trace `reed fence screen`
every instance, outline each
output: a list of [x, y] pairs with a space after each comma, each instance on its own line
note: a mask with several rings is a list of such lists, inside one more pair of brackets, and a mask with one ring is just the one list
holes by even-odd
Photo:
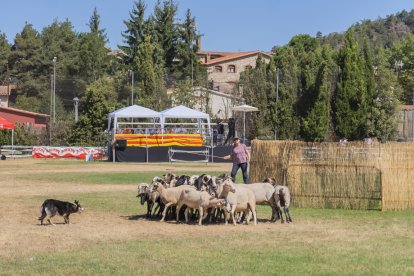
[[279, 184], [288, 186], [292, 194], [292, 204], [297, 207], [324, 208], [395, 210], [414, 210], [414, 143], [376, 143], [368, 144], [360, 142], [349, 142], [344, 145], [336, 143], [308, 143], [296, 141], [269, 141], [253, 140], [251, 150], [252, 156], [250, 164], [250, 176], [251, 182], [260, 182], [266, 177], [274, 177]]

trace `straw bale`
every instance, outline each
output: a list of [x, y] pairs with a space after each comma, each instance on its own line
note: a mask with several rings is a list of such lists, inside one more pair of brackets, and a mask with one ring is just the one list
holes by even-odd
[[267, 141], [253, 140], [252, 145], [252, 154], [250, 170], [250, 177], [253, 182], [261, 181], [266, 177], [275, 177], [279, 185], [280, 184], [289, 186], [292, 194], [292, 205], [299, 207], [361, 209], [402, 210], [414, 210], [414, 155], [414, 143], [389, 143], [385, 144], [375, 143], [369, 145], [361, 142], [353, 142], [342, 145], [335, 143], [307, 143], [295, 141]]

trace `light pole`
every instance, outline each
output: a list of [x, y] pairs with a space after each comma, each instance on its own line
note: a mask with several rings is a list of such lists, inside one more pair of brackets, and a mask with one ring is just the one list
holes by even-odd
[[193, 89], [194, 84], [193, 59], [193, 43], [194, 35], [196, 30], [196, 26], [194, 20], [191, 20], [190, 27], [191, 32], [190, 37], [190, 41], [189, 45], [190, 47], [191, 69], [191, 73], [192, 87]]
[[130, 71], [132, 79], [131, 86], [131, 105], [135, 104], [134, 103], [134, 71], [132, 70]]
[[78, 108], [79, 98], [76, 97], [72, 100], [74, 101], [75, 113], [75, 123], [78, 122]]
[[279, 94], [279, 68], [277, 68], [276, 71], [276, 93], [275, 110], [275, 140], [277, 140], [277, 116], [278, 108]]
[[53, 61], [53, 123], [55, 123], [56, 119], [56, 65], [57, 57], [54, 57], [52, 61]]

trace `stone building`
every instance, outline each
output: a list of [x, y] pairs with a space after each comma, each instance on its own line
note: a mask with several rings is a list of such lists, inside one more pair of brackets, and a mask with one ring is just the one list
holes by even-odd
[[12, 91], [15, 91], [16, 89], [16, 85], [14, 84], [8, 84], [10, 85], [0, 86], [0, 107], [8, 107], [9, 105], [9, 98], [12, 93]]
[[201, 111], [206, 112], [212, 114], [212, 118], [216, 118], [223, 119], [226, 121], [233, 116], [232, 107], [242, 103], [243, 99], [240, 97], [235, 95], [224, 93], [210, 89], [206, 89], [202, 87], [194, 87], [194, 93], [198, 100], [195, 108]]
[[251, 68], [255, 67], [257, 59], [260, 55], [267, 64], [270, 60], [272, 56], [261, 51], [237, 52], [223, 52], [199, 51], [197, 54], [200, 59], [200, 65], [207, 68], [208, 78], [210, 89], [228, 94], [241, 93], [241, 92], [237, 84], [240, 78], [240, 73]]

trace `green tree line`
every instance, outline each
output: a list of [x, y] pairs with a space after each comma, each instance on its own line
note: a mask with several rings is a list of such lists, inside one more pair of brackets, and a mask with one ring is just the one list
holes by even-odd
[[[196, 55], [199, 33], [196, 27], [196, 21], [189, 9], [182, 20], [177, 18], [178, 5], [172, 0], [157, 1], [152, 13], [148, 12], [144, 0], [136, 0], [124, 24], [123, 42], [115, 56], [105, 45], [108, 41], [105, 30], [101, 25], [99, 12], [94, 9], [88, 23], [88, 32], [77, 33], [69, 19], [62, 22], [56, 20], [39, 32], [28, 22], [10, 44], [0, 29], [0, 84], [5, 85], [12, 83], [17, 84], [17, 93], [10, 98], [10, 106], [40, 113], [51, 114], [51, 97], [53, 73], [56, 68], [56, 121], [49, 124], [49, 128], [43, 135], [33, 135], [22, 128], [16, 129], [18, 144], [90, 145], [103, 143], [102, 134], [106, 127], [108, 113], [120, 107], [134, 103], [161, 111], [173, 104], [184, 104], [191, 107], [196, 103], [191, 86], [206, 86], [206, 71], [199, 63]], [[404, 12], [374, 21], [363, 21], [351, 27], [346, 33], [310, 36], [297, 34], [287, 45], [272, 48], [272, 60], [268, 64], [259, 58], [255, 67], [243, 73], [239, 82], [244, 83], [243, 96], [249, 104], [259, 107], [261, 111], [249, 117], [250, 137], [289, 139], [301, 139], [309, 141], [324, 141], [345, 137], [349, 139], [361, 139], [371, 135], [387, 141], [395, 137], [398, 104], [411, 104], [414, 69], [414, 12]], [[80, 98], [79, 121], [74, 123], [73, 97]], [[175, 87], [176, 91], [174, 98], [168, 96], [167, 88]], [[132, 74], [134, 78], [134, 98], [132, 94]]]
[[[52, 138], [46, 134], [37, 136], [39, 140], [24, 139], [29, 133], [18, 135], [17, 143], [24, 144], [87, 145], [104, 143], [101, 133], [106, 129], [107, 116], [109, 112], [126, 105], [139, 104], [159, 111], [170, 106], [173, 99], [177, 105], [182, 101], [191, 102], [192, 96], [191, 86], [204, 82], [205, 71], [199, 65], [196, 55], [196, 41], [199, 36], [195, 20], [189, 9], [183, 20], [177, 18], [177, 4], [173, 0], [157, 1], [152, 14], [147, 13], [146, 2], [139, 0], [134, 3], [128, 19], [124, 20], [123, 44], [118, 46], [120, 50], [115, 55], [105, 46], [108, 41], [105, 29], [101, 25], [98, 10], [94, 10], [88, 23], [89, 31], [80, 33], [75, 31], [71, 22], [67, 20], [62, 22], [55, 21], [38, 33], [29, 22], [24, 26], [22, 31], [15, 36], [13, 43], [9, 44], [5, 35], [0, 31], [0, 85], [17, 84], [17, 92], [9, 98], [10, 106], [44, 114], [51, 114], [51, 99], [53, 76], [56, 69], [55, 81], [56, 101], [55, 100], [56, 121], [49, 124], [47, 133], [53, 133]], [[79, 111], [80, 115], [78, 123], [74, 123], [74, 97], [80, 98]], [[175, 99], [168, 98], [167, 87], [177, 87], [181, 95]], [[134, 75], [134, 97], [132, 98], [132, 75]], [[24, 128], [18, 128], [16, 132], [24, 132]], [[196, 83], [190, 83], [191, 78]]]
[[362, 37], [357, 27], [353, 26], [338, 39], [338, 47], [334, 48], [325, 37], [312, 37], [308, 35], [298, 35], [292, 38], [288, 44], [273, 49], [273, 57], [269, 63], [265, 63], [262, 59], [258, 59], [256, 67], [243, 73], [240, 80], [244, 88], [244, 96], [248, 104], [259, 107], [260, 112], [249, 116], [250, 137], [289, 139], [299, 139], [307, 141], [332, 141], [342, 137], [352, 140], [361, 140], [368, 137], [376, 137], [383, 142], [396, 138], [399, 109], [400, 104], [412, 104], [414, 89], [414, 72], [413, 68], [414, 40], [412, 33], [408, 33], [393, 43], [381, 45], [367, 36]]

